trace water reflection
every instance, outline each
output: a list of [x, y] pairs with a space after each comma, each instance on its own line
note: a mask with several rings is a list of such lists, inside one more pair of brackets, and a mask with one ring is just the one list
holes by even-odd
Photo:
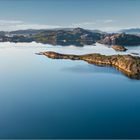
[[111, 74], [116, 74], [114, 75], [119, 74], [121, 75], [121, 72], [120, 72], [114, 68], [108, 66], [108, 67], [99, 66], [87, 64], [81, 65], [76, 64], [78, 65], [75, 65], [70, 67], [66, 67], [62, 68], [62, 71], [72, 72], [77, 73], [100, 73], [100, 74], [104, 73]]

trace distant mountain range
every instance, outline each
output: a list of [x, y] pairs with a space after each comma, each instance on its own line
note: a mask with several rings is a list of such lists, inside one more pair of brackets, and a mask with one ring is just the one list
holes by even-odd
[[[67, 31], [71, 31], [75, 28], [56, 28], [54, 29], [38, 29], [40, 30], [34, 29], [20, 30], [12, 31], [8, 33], [12, 34], [16, 34], [20, 35], [20, 34], [24, 35], [35, 34], [46, 31], [55, 31], [62, 30]], [[140, 34], [140, 28], [130, 28], [128, 29], [124, 29], [117, 31], [120, 33], [135, 34]], [[92, 30], [86, 29], [87, 31], [99, 33], [108, 33], [100, 30]], [[1, 30], [0, 35], [2, 33], [3, 34], [6, 32], [2, 31]]]
[[[29, 35], [34, 35], [42, 32], [57, 31], [63, 30], [64, 31], [71, 31], [75, 28], [56, 28], [52, 29], [31, 29], [21, 30], [9, 31], [11, 32], [5, 31], [0, 31], [0, 35], [26, 35], [24, 36]], [[105, 32], [98, 30], [91, 30], [85, 29], [90, 32], [101, 33], [105, 33]]]
[[132, 28], [128, 29], [123, 29], [118, 32], [123, 32], [129, 34], [140, 34], [140, 28]]
[[[3, 35], [1, 36], [6, 35], [26, 35], [24, 36], [29, 35], [33, 35], [46, 31], [46, 32], [49, 31], [57, 31], [61, 30], [66, 31], [71, 31], [75, 28], [56, 28], [54, 29], [31, 29], [21, 30], [9, 31], [11, 32], [5, 31], [0, 31], [0, 36]], [[121, 33], [134, 34], [140, 34], [140, 28], [131, 28], [127, 29], [123, 29], [118, 31], [117, 33]], [[96, 30], [84, 29], [90, 32], [97, 33], [106, 34], [108, 33], [100, 30]]]
[[25, 30], [19, 30], [15, 31], [7, 32], [0, 31], [0, 42], [7, 42], [5, 41], [14, 42], [31, 42], [33, 41], [46, 44], [59, 45], [65, 46], [72, 45], [78, 46], [91, 45], [95, 44], [97, 42], [102, 44], [111, 45], [140, 45], [140, 29], [128, 29], [122, 30], [117, 33], [109, 33], [103, 32], [99, 30], [91, 30], [79, 28], [57, 28], [55, 29], [47, 29], [37, 30], [33, 29]]
[[23, 35], [32, 35], [46, 31], [56, 31], [61, 30], [68, 31], [73, 29], [71, 28], [56, 28], [52, 29], [32, 29], [22, 30], [18, 30], [9, 32], [9, 34]]
[[80, 28], [73, 28], [75, 29], [65, 30], [67, 29], [56, 30], [52, 30], [46, 31], [33, 35], [33, 37], [37, 42], [53, 44], [54, 45], [63, 45], [61, 46], [72, 45], [80, 46], [87, 45], [91, 45], [95, 43], [96, 41], [101, 39], [102, 34], [96, 31], [97, 32], [93, 31], [87, 30]]

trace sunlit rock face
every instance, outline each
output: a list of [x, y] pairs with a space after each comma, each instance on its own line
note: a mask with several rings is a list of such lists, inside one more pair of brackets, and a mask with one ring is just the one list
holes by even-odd
[[134, 45], [139, 45], [140, 43], [140, 36], [128, 34], [120, 33], [122, 34], [109, 34], [105, 36], [105, 37], [98, 41], [98, 42], [102, 44], [113, 45], [127, 45], [125, 46]]
[[113, 45], [112, 48], [116, 51], [126, 51], [127, 50], [124, 46], [118, 45]]

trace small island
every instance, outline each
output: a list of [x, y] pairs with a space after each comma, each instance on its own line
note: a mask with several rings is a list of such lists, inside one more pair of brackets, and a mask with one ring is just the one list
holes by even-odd
[[127, 50], [124, 46], [118, 45], [113, 45], [112, 48], [116, 51], [123, 51], [123, 52]]
[[49, 51], [47, 52], [42, 52], [37, 54], [42, 55], [44, 55], [50, 58], [55, 59], [63, 59], [78, 60], [82, 60], [88, 62], [88, 63], [103, 66], [110, 66], [114, 67], [119, 70], [124, 74], [128, 76], [129, 78], [138, 79], [140, 80], [140, 57], [129, 55], [114, 55], [108, 56], [94, 53], [94, 54], [77, 55], [67, 54], [62, 54], [54, 52]]

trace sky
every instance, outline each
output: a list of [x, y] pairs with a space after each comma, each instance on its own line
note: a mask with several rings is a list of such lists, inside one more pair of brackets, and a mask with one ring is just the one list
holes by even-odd
[[73, 28], [79, 27], [87, 29], [97, 29], [105, 31], [115, 31], [126, 28], [140, 28], [140, 0], [0, 0], [0, 30], [7, 31], [23, 29], [39, 29], [62, 28]]

